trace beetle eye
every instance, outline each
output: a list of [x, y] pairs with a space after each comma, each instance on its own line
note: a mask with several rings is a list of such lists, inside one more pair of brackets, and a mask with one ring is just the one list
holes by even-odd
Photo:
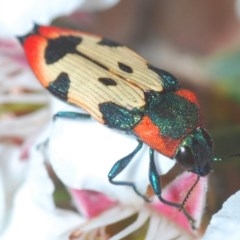
[[191, 148], [184, 146], [186, 147], [180, 147], [180, 148], [177, 153], [175, 159], [176, 157], [176, 161], [182, 165], [182, 166], [188, 170], [191, 170], [194, 166], [194, 158], [192, 153], [190, 149]]

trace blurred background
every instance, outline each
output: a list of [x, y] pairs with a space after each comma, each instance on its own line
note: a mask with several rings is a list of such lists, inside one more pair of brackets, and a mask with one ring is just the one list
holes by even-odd
[[[167, 70], [177, 77], [182, 85], [196, 92], [199, 97], [202, 108], [204, 125], [213, 137], [215, 145], [214, 153], [216, 157], [223, 157], [235, 153], [240, 153], [240, 23], [240, 4], [234, 0], [203, 0], [199, 1], [183, 0], [158, 0], [121, 0], [118, 5], [105, 11], [90, 13], [77, 12], [69, 16], [56, 19], [53, 24], [79, 29], [101, 35], [126, 45], [145, 57], [149, 62], [158, 67]], [[210, 177], [207, 209], [203, 224], [204, 229], [212, 214], [221, 208], [223, 202], [232, 194], [240, 189], [240, 156], [220, 163], [214, 163], [214, 172]], [[0, 117], [7, 112], [22, 114], [35, 110], [44, 106], [15, 106], [5, 106], [0, 109]], [[163, 179], [167, 181], [171, 178], [171, 174]]]

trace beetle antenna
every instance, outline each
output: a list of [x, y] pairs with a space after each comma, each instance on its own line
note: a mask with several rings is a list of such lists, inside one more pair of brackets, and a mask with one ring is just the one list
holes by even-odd
[[200, 178], [199, 174], [198, 176], [197, 174], [197, 178], [195, 182], [189, 190], [184, 199], [179, 209], [181, 211], [182, 211], [187, 201], [191, 194], [191, 193], [195, 187], [197, 185]]
[[240, 153], [234, 153], [236, 154], [227, 155], [226, 157], [222, 158], [215, 157], [213, 160], [215, 162], [222, 162], [226, 160], [238, 157], [240, 157]]

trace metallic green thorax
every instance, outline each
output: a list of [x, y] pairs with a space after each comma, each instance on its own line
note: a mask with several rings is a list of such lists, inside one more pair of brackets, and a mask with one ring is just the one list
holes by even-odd
[[189, 101], [183, 97], [178, 95], [174, 92], [169, 92], [164, 94], [160, 94], [154, 91], [146, 93], [146, 100], [147, 102], [146, 107], [145, 114], [148, 115], [153, 122], [161, 131], [161, 136], [168, 137], [173, 139], [177, 139], [182, 137], [186, 135], [194, 129], [200, 124], [199, 119], [200, 119], [199, 115], [199, 109], [197, 105]]
[[147, 115], [152, 121], [159, 129], [162, 136], [167, 137], [173, 139], [177, 139], [185, 137], [189, 133], [194, 129], [200, 125], [199, 109], [197, 105], [189, 101], [183, 97], [176, 94], [176, 92], [159, 93], [159, 92], [150, 91], [145, 93], [146, 104], [143, 109], [137, 109], [127, 110], [126, 108], [118, 106], [114, 103], [108, 102], [100, 104], [99, 105], [100, 110], [103, 114], [105, 122], [108, 126], [119, 129], [131, 131], [135, 125], [139, 122], [144, 115]]

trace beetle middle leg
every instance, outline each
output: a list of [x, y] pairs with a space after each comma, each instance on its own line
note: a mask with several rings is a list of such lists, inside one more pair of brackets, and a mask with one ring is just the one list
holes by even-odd
[[[53, 115], [53, 121], [55, 121], [59, 118], [71, 119], [76, 120], [74, 119], [86, 120], [91, 119], [91, 116], [89, 114], [85, 113], [76, 112], [72, 111], [60, 111]], [[46, 149], [49, 141], [49, 139], [48, 137], [45, 141], [37, 146], [37, 149], [43, 152], [43, 149]]]
[[143, 198], [145, 201], [149, 202], [149, 200], [146, 196], [139, 192], [136, 186], [133, 182], [123, 181], [119, 181], [113, 180], [119, 173], [123, 171], [133, 158], [139, 151], [142, 148], [143, 144], [141, 141], [137, 141], [139, 142], [136, 148], [129, 154], [123, 158], [117, 161], [113, 166], [110, 171], [108, 175], [109, 181], [111, 183], [117, 185], [129, 186], [132, 187], [136, 194]]
[[69, 111], [61, 111], [57, 112], [55, 115], [54, 113], [53, 119], [54, 121], [58, 118], [75, 119], [89, 119], [91, 118], [90, 114], [77, 112]]
[[[74, 119], [89, 119], [92, 117], [89, 114], [85, 113], [76, 112], [70, 111], [60, 111], [53, 115], [53, 121], [54, 121], [59, 118]], [[37, 150], [38, 150], [43, 154], [41, 155], [45, 155], [46, 150], [48, 146], [49, 141], [49, 137], [47, 137], [44, 141], [40, 143], [36, 146]]]

